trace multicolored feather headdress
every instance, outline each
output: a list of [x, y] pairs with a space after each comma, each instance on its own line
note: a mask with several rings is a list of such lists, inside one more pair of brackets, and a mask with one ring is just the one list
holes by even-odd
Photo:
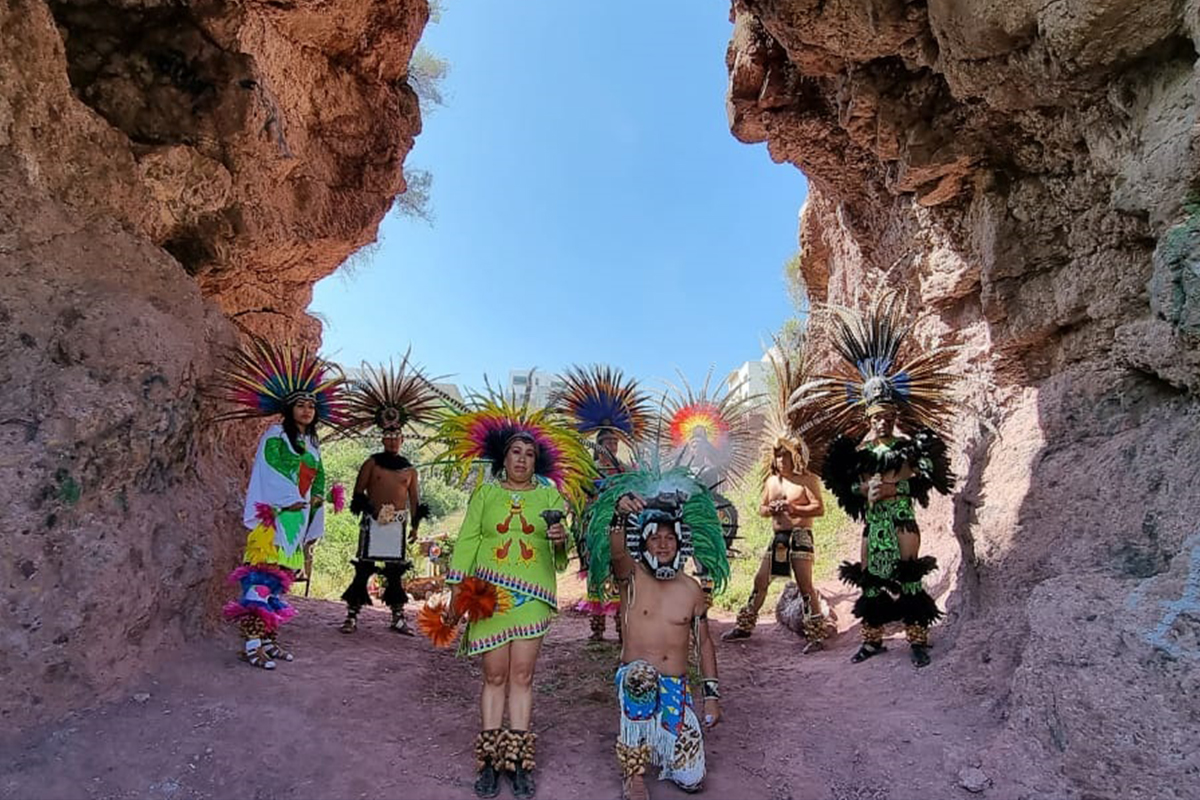
[[[621, 495], [631, 492], [649, 500], [659, 495], [681, 494], [683, 501], [680, 510], [673, 515], [679, 523], [679, 550], [685, 557], [690, 556], [702, 568], [706, 578], [712, 581], [715, 593], [723, 591], [730, 573], [723, 530], [712, 494], [707, 487], [684, 467], [676, 467], [663, 473], [653, 470], [643, 470], [616, 475], [608, 480], [603, 491], [595, 501], [585, 533], [589, 557], [588, 572], [589, 587], [594, 591], [600, 591], [611, 572], [611, 552], [609, 524]], [[642, 514], [643, 519], [632, 519], [626, 545], [635, 561], [643, 559], [645, 523], [663, 519], [663, 512], [649, 509]]]
[[340, 428], [344, 421], [345, 407], [341, 389], [346, 379], [340, 368], [320, 357], [308, 348], [289, 345], [278, 347], [258, 336], [250, 335], [244, 344], [229, 354], [227, 366], [218, 372], [214, 395], [236, 407], [214, 417], [218, 421], [280, 415], [299, 399], [308, 399], [314, 402], [318, 421]]
[[392, 365], [373, 367], [363, 364], [361, 378], [350, 381], [350, 388], [346, 398], [346, 417], [344, 426], [349, 433], [361, 433], [374, 426], [385, 432], [399, 432], [407, 425], [432, 423], [444, 402], [443, 396], [410, 360], [410, 350], [405, 353], [398, 369]]
[[473, 464], [479, 461], [491, 462], [493, 474], [499, 474], [509, 445], [515, 436], [523, 435], [532, 440], [536, 447], [535, 473], [553, 483], [570, 503], [582, 503], [585, 488], [597, 475], [584, 441], [578, 432], [553, 409], [531, 409], [526, 401], [518, 404], [515, 397], [507, 398], [490, 392], [486, 395], [474, 395], [464, 409], [445, 409], [434, 439], [446, 447], [437, 460], [451, 460], [464, 478]]
[[674, 462], [689, 467], [712, 485], [738, 479], [754, 464], [754, 434], [750, 426], [748, 412], [759, 396], [736, 396], [734, 391], [718, 391], [710, 395], [709, 390], [712, 374], [710, 370], [700, 391], [695, 392], [682, 376], [683, 388], [674, 387], [674, 392], [663, 399], [663, 423], [660, 432], [660, 449], [667, 451]]
[[650, 401], [647, 395], [641, 391], [633, 378], [625, 379], [621, 371], [607, 366], [593, 366], [589, 368], [572, 367], [562, 379], [566, 387], [556, 392], [551, 403], [572, 421], [579, 432], [585, 436], [611, 430], [633, 447], [645, 437], [651, 416]]
[[829, 373], [820, 375], [798, 387], [789, 398], [788, 414], [810, 444], [827, 445], [838, 432], [857, 439], [867, 434], [870, 416], [886, 409], [894, 412], [901, 427], [910, 432], [930, 427], [944, 438], [956, 409], [965, 406], [950, 395], [955, 376], [948, 370], [956, 348], [938, 347], [924, 353], [912, 354], [908, 342], [916, 318], [907, 313], [905, 298], [893, 291], [882, 291], [872, 299], [866, 312], [829, 306], [831, 343], [844, 362]]

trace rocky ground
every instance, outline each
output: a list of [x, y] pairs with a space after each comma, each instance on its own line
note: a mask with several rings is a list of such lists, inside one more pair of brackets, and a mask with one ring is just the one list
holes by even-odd
[[[0, 798], [146, 798], [180, 800], [219, 798], [471, 798], [473, 773], [471, 746], [477, 728], [478, 664], [388, 631], [386, 613], [368, 608], [355, 636], [338, 633], [343, 608], [332, 602], [298, 599], [299, 613], [287, 633], [298, 658], [270, 672], [250, 668], [236, 658], [233, 632], [180, 646], [163, 667], [142, 677], [121, 701], [100, 705], [0, 746]], [[857, 630], [841, 632], [824, 652], [803, 657], [794, 633], [765, 621], [750, 641], [719, 644], [725, 720], [709, 735], [707, 797], [844, 800], [883, 800], [890, 798], [1040, 797], [1039, 776], [1017, 770], [985, 776], [974, 757], [999, 724], [980, 705], [957, 691], [947, 665], [937, 662], [921, 672], [911, 668], [903, 641], [894, 641], [889, 652], [857, 667], [847, 661], [857, 644]], [[618, 727], [611, 678], [619, 654], [615, 642], [590, 643], [586, 618], [567, 611], [548, 635], [535, 682], [535, 728], [539, 735], [539, 797], [569, 799], [620, 796], [612, 745]], [[671, 784], [655, 784], [654, 797], [683, 797]], [[718, 635], [731, 625], [727, 615], [713, 624]], [[834, 595], [844, 621], [846, 597]]]

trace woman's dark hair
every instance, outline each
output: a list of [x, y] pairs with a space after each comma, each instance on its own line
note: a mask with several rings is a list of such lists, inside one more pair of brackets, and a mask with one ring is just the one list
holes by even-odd
[[[301, 442], [299, 428], [294, 418], [295, 403], [287, 405], [283, 416], [282, 427], [294, 451], [298, 453], [306, 449], [306, 445]], [[305, 436], [309, 443], [319, 446], [318, 422], [314, 414], [314, 420], [308, 427]]]
[[[504, 443], [503, 452], [505, 460], [513, 443], [519, 440], [527, 442], [534, 447], [535, 451], [534, 475], [546, 475], [550, 465], [541, 448], [532, 435], [524, 431], [520, 431], [511, 435]], [[500, 477], [504, 469], [504, 458], [492, 462], [491, 469], [493, 477]]]

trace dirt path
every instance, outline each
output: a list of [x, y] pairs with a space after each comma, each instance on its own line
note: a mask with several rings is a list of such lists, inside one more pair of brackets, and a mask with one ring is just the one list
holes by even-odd
[[[268, 674], [237, 661], [232, 633], [183, 647], [164, 666], [131, 687], [125, 700], [102, 705], [0, 747], [0, 798], [148, 798], [170, 800], [225, 798], [471, 798], [479, 684], [478, 665], [435, 650], [424, 640], [389, 633], [384, 612], [365, 609], [357, 635], [339, 634], [342, 607], [331, 602], [298, 600], [299, 613], [287, 632], [298, 659]], [[920, 673], [909, 666], [905, 646], [899, 642], [886, 654], [856, 667], [847, 662], [857, 636], [843, 632], [824, 653], [800, 657], [797, 637], [774, 624], [762, 624], [752, 640], [719, 645], [725, 720], [708, 738], [709, 776], [705, 795], [714, 798], [857, 800], [976, 797], [960, 787], [958, 775], [993, 724], [977, 703], [958, 696], [938, 662]], [[617, 726], [610, 677], [618, 654], [615, 643], [588, 643], [586, 618], [564, 613], [547, 638], [536, 681], [535, 728], [539, 733], [539, 797], [569, 800], [620, 796], [612, 748]], [[994, 775], [987, 797], [1016, 797], [1003, 775]], [[654, 798], [684, 797], [673, 785], [654, 784]]]

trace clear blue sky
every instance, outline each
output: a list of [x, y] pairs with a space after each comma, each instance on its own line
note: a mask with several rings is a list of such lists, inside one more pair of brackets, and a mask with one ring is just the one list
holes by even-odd
[[432, 171], [434, 225], [389, 214], [381, 227], [379, 247], [347, 276], [336, 274], [317, 285], [311, 309], [326, 318], [325, 352], [346, 366], [386, 359], [412, 345], [414, 358], [432, 374], [453, 374], [456, 384], [479, 388], [483, 374], [502, 384], [511, 369], [560, 370], [574, 363], [610, 363], [658, 388], [680, 368], [695, 386], [714, 365], [714, 379], [762, 353], [760, 345], [792, 312], [781, 265], [797, 250], [797, 217], [807, 186], [797, 168], [772, 163], [764, 145], [741, 145], [728, 131], [724, 102], [727, 79], [724, 58], [731, 27], [723, 0], [661, 2], [530, 0], [517, 4], [447, 0], [440, 24], [428, 26], [422, 42], [452, 65], [444, 86], [447, 105], [428, 114], [407, 165]]

